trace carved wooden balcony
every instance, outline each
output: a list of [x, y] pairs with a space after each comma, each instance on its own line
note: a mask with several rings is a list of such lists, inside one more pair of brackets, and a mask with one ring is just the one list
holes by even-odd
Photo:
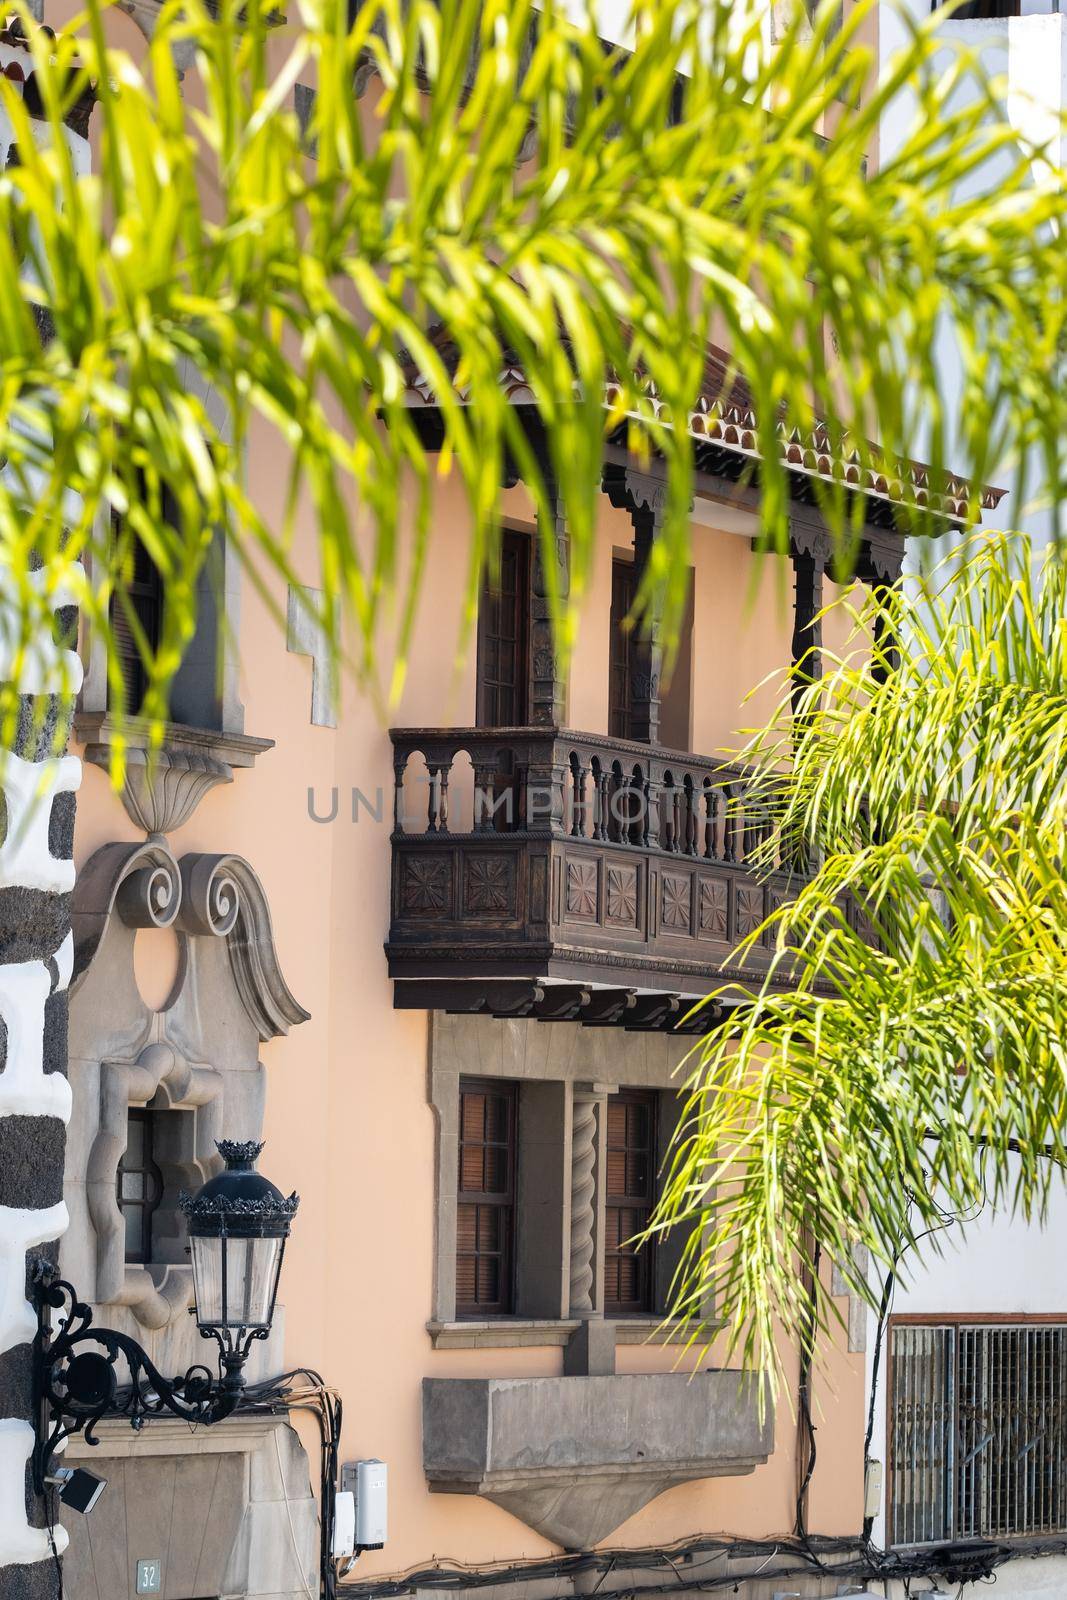
[[[751, 984], [767, 963], [768, 948], [757, 949], [742, 970], [732, 956], [735, 946], [796, 889], [798, 878], [784, 863], [758, 877], [749, 864], [755, 845], [766, 836], [767, 818], [747, 803], [745, 773], [704, 757], [557, 728], [393, 730], [396, 797], [392, 855], [392, 909], [387, 951], [398, 1006], [479, 1009], [648, 1026], [685, 1014], [685, 997], [699, 996], [729, 981]], [[463, 768], [463, 807], [456, 803]]]

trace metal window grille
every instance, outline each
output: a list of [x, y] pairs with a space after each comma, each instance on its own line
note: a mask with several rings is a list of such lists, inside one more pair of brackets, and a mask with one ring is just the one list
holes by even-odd
[[949, 1540], [1067, 1532], [1067, 1325], [924, 1326], [907, 1324], [892, 1328], [890, 1401], [890, 1543], [908, 1545]]

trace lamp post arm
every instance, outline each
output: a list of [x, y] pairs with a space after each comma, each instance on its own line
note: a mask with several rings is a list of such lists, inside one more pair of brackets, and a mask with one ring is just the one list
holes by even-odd
[[[134, 1428], [141, 1428], [145, 1419], [170, 1413], [191, 1423], [214, 1423], [231, 1414], [240, 1399], [240, 1384], [219, 1383], [206, 1365], [193, 1365], [181, 1378], [165, 1379], [136, 1340], [114, 1329], [92, 1326], [92, 1306], [79, 1300], [71, 1284], [59, 1277], [52, 1263], [40, 1258], [34, 1265], [33, 1286], [39, 1324], [33, 1347], [35, 1401], [39, 1409], [37, 1444], [34, 1453], [34, 1476], [39, 1493], [43, 1488], [51, 1457], [65, 1439], [80, 1432], [89, 1446], [99, 1444], [94, 1428], [106, 1416], [125, 1416]], [[117, 1364], [121, 1358], [128, 1368], [129, 1382], [121, 1382]], [[60, 1312], [57, 1331], [51, 1329], [51, 1312]]]

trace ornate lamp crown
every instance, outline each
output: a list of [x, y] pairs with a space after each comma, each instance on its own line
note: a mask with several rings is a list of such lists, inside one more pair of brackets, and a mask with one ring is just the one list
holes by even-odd
[[178, 1204], [188, 1220], [191, 1235], [225, 1231], [227, 1221], [234, 1225], [230, 1231], [261, 1231], [287, 1236], [291, 1221], [299, 1206], [299, 1196], [294, 1192], [287, 1197], [271, 1182], [255, 1170], [255, 1163], [263, 1147], [263, 1142], [222, 1140], [215, 1143], [227, 1166], [194, 1195], [181, 1191]]

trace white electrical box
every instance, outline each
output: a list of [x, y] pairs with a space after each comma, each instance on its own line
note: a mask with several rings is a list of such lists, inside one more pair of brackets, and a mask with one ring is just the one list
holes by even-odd
[[868, 1460], [866, 1467], [864, 1489], [864, 1514], [866, 1518], [875, 1518], [881, 1510], [883, 1477], [882, 1463], [878, 1460]]
[[338, 1559], [352, 1556], [355, 1551], [355, 1497], [353, 1491], [341, 1489], [337, 1492], [334, 1499], [334, 1519], [332, 1553]]
[[341, 1475], [341, 1491], [351, 1491], [354, 1497], [355, 1513], [355, 1533], [354, 1544], [356, 1550], [382, 1548], [387, 1538], [388, 1469], [385, 1463], [376, 1458], [343, 1464]]

